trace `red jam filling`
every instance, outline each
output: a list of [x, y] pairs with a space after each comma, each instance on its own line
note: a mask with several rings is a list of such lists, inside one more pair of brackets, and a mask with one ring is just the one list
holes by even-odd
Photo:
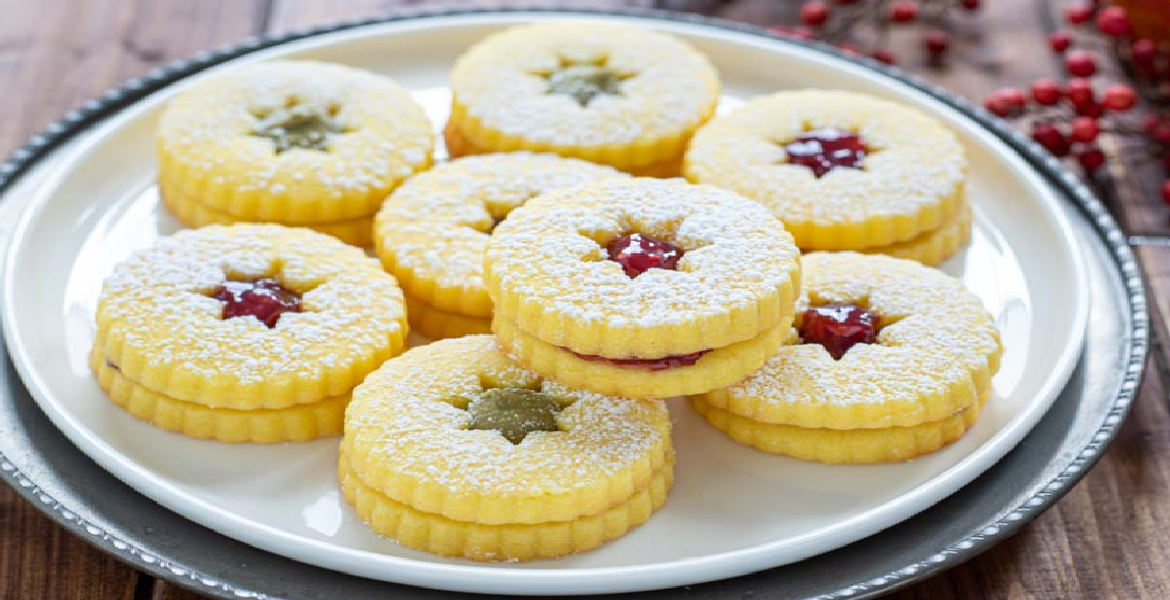
[[822, 345], [838, 361], [850, 348], [857, 344], [871, 344], [875, 342], [880, 322], [879, 316], [857, 305], [845, 304], [831, 304], [809, 308], [803, 313], [800, 334], [804, 343], [813, 343]]
[[606, 247], [609, 260], [619, 263], [628, 277], [635, 278], [650, 269], [656, 268], [660, 269], [675, 270], [685, 251], [672, 244], [635, 233], [616, 238], [608, 243]]
[[789, 163], [802, 165], [811, 169], [816, 177], [820, 178], [830, 171], [837, 167], [860, 169], [868, 149], [859, 135], [842, 129], [828, 128], [801, 133], [794, 141], [784, 145]]
[[299, 295], [281, 285], [276, 279], [264, 278], [253, 281], [228, 281], [214, 291], [212, 297], [224, 303], [222, 318], [226, 319], [247, 316], [254, 316], [270, 328], [274, 328], [282, 314], [289, 312], [301, 312], [301, 299]]
[[580, 358], [590, 361], [604, 361], [622, 367], [641, 368], [653, 371], [660, 371], [679, 367], [692, 366], [704, 355], [711, 350], [703, 350], [695, 353], [652, 359], [615, 359], [594, 355], [575, 354]]

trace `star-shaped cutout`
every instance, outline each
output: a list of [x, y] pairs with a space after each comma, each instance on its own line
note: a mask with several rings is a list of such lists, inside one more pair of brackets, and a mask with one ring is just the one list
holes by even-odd
[[561, 56], [557, 67], [546, 71], [538, 71], [532, 73], [548, 81], [547, 93], [572, 96], [582, 107], [587, 106], [597, 97], [604, 94], [613, 95], [621, 95], [621, 83], [637, 74], [619, 70], [609, 65], [607, 56], [581, 61], [574, 60]]

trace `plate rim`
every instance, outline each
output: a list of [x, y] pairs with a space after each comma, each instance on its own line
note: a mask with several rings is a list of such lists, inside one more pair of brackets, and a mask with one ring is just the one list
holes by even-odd
[[[1111, 216], [1078, 178], [1024, 136], [963, 99], [918, 78], [868, 59], [850, 56], [819, 42], [805, 42], [779, 37], [760, 27], [685, 13], [638, 8], [562, 9], [544, 5], [528, 7], [398, 10], [386, 16], [318, 26], [277, 35], [264, 34], [215, 50], [206, 51], [155, 69], [142, 78], [132, 80], [73, 111], [32, 138], [0, 167], [0, 194], [59, 145], [121, 109], [162, 88], [219, 64], [257, 51], [320, 35], [394, 21], [468, 15], [519, 13], [549, 13], [633, 17], [672, 21], [751, 34], [777, 42], [807, 47], [877, 71], [931, 97], [969, 117], [1011, 147], [1042, 176], [1076, 202], [1109, 249], [1121, 273], [1133, 317], [1128, 362], [1118, 397], [1093, 442], [1079, 455], [1080, 468], [1056, 475], [1054, 481], [1064, 479], [1060, 493], [1050, 494], [1039, 505], [1029, 501], [1015, 511], [1012, 526], [997, 527], [998, 534], [971, 537], [973, 550], [954, 561], [929, 561], [889, 575], [881, 589], [889, 590], [914, 573], [934, 572], [977, 553], [1044, 510], [1076, 482], [1099, 457], [1114, 436], [1136, 392], [1148, 346], [1148, 316], [1142, 280], [1132, 252]], [[113, 549], [141, 558], [132, 565], [173, 581], [173, 573], [145, 559], [145, 555], [122, 541], [123, 549], [112, 543]], [[87, 529], [60, 513], [67, 508], [43, 500], [32, 504], [72, 529]], [[5, 480], [16, 483], [22, 475], [0, 454]], [[874, 591], [853, 586], [826, 597], [857, 597], [858, 592]], [[13, 488], [30, 500], [36, 492], [23, 483]], [[240, 592], [256, 593], [229, 587], [238, 598]], [[84, 539], [93, 540], [96, 534], [89, 530]]]

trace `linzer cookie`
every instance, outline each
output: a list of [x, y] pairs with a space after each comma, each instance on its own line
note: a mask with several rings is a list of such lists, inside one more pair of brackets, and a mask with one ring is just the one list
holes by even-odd
[[160, 191], [167, 206], [189, 225], [259, 221], [309, 227], [333, 234], [350, 243], [369, 245], [371, 220], [388, 193], [409, 176], [430, 166], [433, 141], [430, 124], [422, 109], [411, 100], [408, 92], [390, 79], [351, 67], [308, 61], [275, 61], [241, 67], [200, 81], [173, 98], [161, 117], [157, 134]]
[[236, 225], [179, 232], [119, 264], [107, 279], [99, 296], [96, 343], [90, 360], [100, 383], [114, 401], [145, 421], [192, 436], [230, 441], [276, 442], [340, 434], [341, 417], [352, 388], [381, 363], [402, 351], [407, 330], [402, 293], [394, 279], [360, 250], [317, 232], [271, 225]]
[[339, 471], [345, 498], [374, 530], [409, 547], [437, 554], [486, 561], [534, 560], [585, 551], [624, 534], [644, 522], [663, 504], [672, 481], [674, 460], [668, 411], [660, 401], [609, 397], [565, 388], [519, 366], [502, 353], [491, 336], [466, 336], [415, 348], [374, 371], [355, 391], [346, 416]]
[[781, 224], [764, 207], [731, 192], [676, 180], [632, 179], [607, 181], [546, 193], [513, 212], [491, 237], [485, 259], [485, 282], [496, 307], [492, 325], [506, 351], [526, 367], [566, 385], [607, 394], [644, 398], [700, 393], [732, 384], [756, 370], [777, 351], [791, 326], [800, 277], [800, 254]]
[[408, 316], [413, 330], [433, 339], [490, 332], [491, 301], [483, 282], [483, 253], [494, 228], [515, 209], [537, 195], [556, 189], [626, 175], [609, 167], [548, 154], [518, 153], [465, 157], [438, 166], [407, 181], [391, 195], [378, 214], [375, 229], [375, 248], [386, 269], [397, 277], [408, 298]]
[[863, 463], [901, 461], [935, 450], [959, 438], [974, 422], [991, 389], [991, 379], [998, 369], [1002, 346], [993, 318], [958, 280], [909, 260], [849, 253], [815, 253], [804, 256], [804, 297], [798, 307], [797, 327], [801, 342], [785, 346], [756, 373], [733, 386], [692, 397], [693, 404], [716, 427], [728, 432], [734, 439], [766, 451], [826, 462]]
[[718, 74], [705, 57], [675, 37], [628, 25], [586, 21], [569, 21], [516, 27], [486, 38], [459, 57], [452, 74], [453, 105], [445, 131], [446, 145], [453, 155], [522, 150], [549, 152], [606, 164], [637, 175], [678, 176], [685, 147], [693, 132], [714, 114], [720, 95]]
[[[957, 138], [937, 121], [910, 107], [860, 94], [840, 91], [808, 90], [782, 92], [754, 100], [702, 128], [692, 142], [685, 161], [686, 176], [695, 183], [707, 183], [730, 189], [763, 203], [782, 221], [803, 250], [905, 251], [904, 244], [957, 225], [960, 233], [969, 230], [969, 218], [964, 222], [966, 159]], [[920, 255], [937, 263], [940, 245]], [[919, 258], [914, 252], [903, 252], [908, 258]]]
[[959, 214], [936, 229], [919, 235], [907, 241], [885, 246], [865, 248], [858, 251], [867, 254], [880, 254], [914, 261], [931, 266], [936, 266], [953, 256], [971, 240], [974, 216], [970, 205], [964, 205]]

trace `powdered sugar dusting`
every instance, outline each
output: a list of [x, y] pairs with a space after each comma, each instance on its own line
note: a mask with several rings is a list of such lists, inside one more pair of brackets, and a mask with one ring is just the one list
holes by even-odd
[[[874, 217], [914, 216], [926, 208], [934, 208], [960, 191], [965, 178], [966, 162], [962, 148], [955, 136], [931, 118], [906, 106], [851, 92], [815, 90], [781, 92], [749, 102], [731, 114], [712, 121], [695, 135], [686, 157], [688, 178], [733, 190], [766, 204], [786, 223], [812, 222], [821, 225], [860, 223]], [[787, 163], [783, 146], [802, 132], [835, 127], [859, 133], [869, 150], [861, 169], [836, 168], [818, 179], [808, 167]]]
[[[346, 66], [308, 61], [274, 61], [237, 68], [198, 82], [172, 100], [160, 120], [158, 134], [160, 150], [186, 167], [192, 176], [203, 174], [212, 185], [228, 187], [236, 193], [263, 192], [303, 206], [338, 200], [345, 194], [387, 189], [428, 163], [434, 140], [423, 110], [411, 100], [408, 92], [389, 79]], [[269, 140], [253, 135], [265, 114], [292, 105], [309, 108], [316, 113], [333, 115], [343, 127], [343, 132], [332, 137], [327, 151], [296, 149], [277, 154]]]
[[442, 164], [409, 180], [394, 192], [381, 209], [375, 226], [381, 239], [377, 249], [391, 269], [402, 278], [408, 294], [420, 295], [424, 290], [410, 288], [415, 279], [464, 294], [477, 293], [486, 297], [483, 280], [483, 254], [495, 221], [504, 219], [515, 209], [537, 195], [553, 190], [607, 178], [626, 177], [624, 173], [603, 165], [548, 154], [514, 153], [466, 157]]
[[953, 391], [964, 389], [996, 370], [1001, 347], [994, 321], [975, 296], [956, 279], [912, 261], [850, 253], [811, 253], [804, 258], [804, 295], [797, 308], [798, 317], [809, 305], [840, 303], [861, 305], [879, 316], [881, 325], [877, 344], [853, 346], [840, 360], [834, 360], [820, 344], [800, 344], [783, 347], [761, 370], [742, 382], [707, 398], [716, 406], [763, 422], [785, 422], [780, 412], [769, 412], [769, 406], [805, 405], [823, 410], [855, 404], [920, 404], [945, 400]]
[[[105, 283], [99, 301], [99, 323], [108, 323], [107, 339], [121, 339], [126, 353], [146, 357], [152, 367], [171, 368], [187, 376], [243, 385], [279, 380], [294, 386], [320, 377], [323, 369], [359, 365], [386, 351], [391, 339], [402, 336], [403, 298], [393, 277], [383, 272], [375, 260], [333, 238], [306, 230], [264, 225], [215, 226], [179, 232], [117, 265]], [[273, 330], [251, 317], [222, 319], [222, 303], [208, 296], [227, 279], [247, 280], [274, 276], [287, 288], [302, 295], [302, 312], [283, 314]], [[215, 405], [214, 397], [205, 403]]]
[[[602, 485], [614, 474], [642, 461], [654, 449], [669, 443], [669, 417], [663, 402], [613, 398], [565, 388], [519, 367], [500, 352], [492, 336], [469, 336], [416, 348], [387, 363], [357, 388], [347, 414], [346, 439], [357, 446], [373, 448], [372, 453], [396, 474], [418, 482], [435, 483], [450, 491], [462, 493], [538, 495], [564, 493], [578, 488]], [[566, 406], [556, 417], [560, 432], [532, 432], [519, 444], [513, 445], [496, 431], [467, 429], [470, 417], [463, 408], [487, 387], [521, 387], [544, 390]]]
[[[488, 248], [489, 278], [498, 278], [499, 288], [548, 314], [577, 321], [598, 322], [614, 327], [654, 328], [712, 318], [754, 305], [794, 286], [799, 277], [799, 253], [782, 225], [763, 207], [736, 194], [709, 186], [692, 186], [680, 180], [631, 179], [606, 181], [547, 194], [518, 209], [495, 231]], [[618, 263], [606, 260], [603, 246], [610, 240], [632, 231], [671, 243], [686, 251], [676, 270], [652, 269], [631, 280]]]
[[[496, 130], [537, 142], [560, 146], [603, 146], [611, 144], [645, 143], [681, 134], [699, 125], [711, 114], [718, 100], [719, 86], [716, 72], [706, 58], [675, 38], [626, 25], [579, 21], [571, 21], [518, 27], [489, 37], [464, 54], [457, 62], [452, 75], [453, 94], [475, 119]], [[584, 107], [568, 95], [548, 93], [549, 82], [540, 75], [576, 63], [602, 64], [625, 76], [618, 95], [600, 95]]]

